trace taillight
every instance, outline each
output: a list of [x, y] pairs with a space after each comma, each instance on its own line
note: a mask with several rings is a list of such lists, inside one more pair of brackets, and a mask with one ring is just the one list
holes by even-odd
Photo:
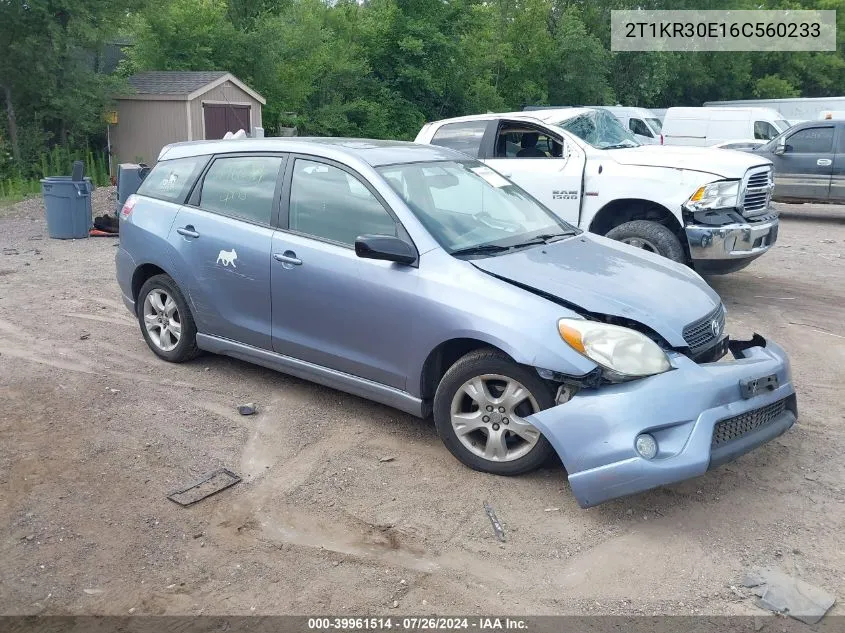
[[120, 220], [127, 220], [131, 214], [136, 203], [137, 199], [135, 195], [130, 195], [127, 199], [122, 208], [120, 212]]
[[664, 137], [662, 133], [660, 135], [660, 145], [664, 145]]

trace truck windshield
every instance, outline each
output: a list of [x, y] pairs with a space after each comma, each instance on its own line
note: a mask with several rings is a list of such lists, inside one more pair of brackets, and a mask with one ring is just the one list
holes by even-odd
[[777, 120], [773, 123], [779, 132], [783, 132], [787, 130], [791, 126], [788, 121], [784, 120]]
[[646, 118], [645, 121], [650, 125], [652, 129], [658, 133], [662, 132], [662, 124], [660, 119], [654, 118]]
[[637, 147], [642, 144], [619, 123], [615, 117], [606, 111], [601, 109], [587, 111], [574, 117], [551, 123], [573, 134], [574, 134], [594, 147], [600, 149], [611, 149]]
[[390, 165], [377, 168], [381, 175], [394, 191], [400, 196], [429, 232], [451, 255], [490, 256], [523, 247], [543, 244], [579, 231], [556, 216], [519, 187], [479, 161], [437, 161]]

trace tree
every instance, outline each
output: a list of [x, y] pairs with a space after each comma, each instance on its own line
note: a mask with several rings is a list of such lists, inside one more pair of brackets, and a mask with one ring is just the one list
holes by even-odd
[[789, 81], [775, 75], [768, 75], [756, 80], [753, 92], [755, 97], [762, 98], [780, 98], [797, 97], [800, 93]]

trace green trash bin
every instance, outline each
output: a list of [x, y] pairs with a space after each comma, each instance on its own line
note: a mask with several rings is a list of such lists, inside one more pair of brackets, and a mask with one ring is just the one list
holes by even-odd
[[69, 176], [52, 176], [41, 179], [42, 194], [45, 206], [48, 232], [50, 238], [61, 239], [70, 239], [87, 238], [92, 224], [91, 192], [94, 188], [90, 178], [75, 181]]

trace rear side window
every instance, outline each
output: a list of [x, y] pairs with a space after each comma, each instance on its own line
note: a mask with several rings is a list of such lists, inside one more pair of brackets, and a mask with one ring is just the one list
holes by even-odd
[[788, 152], [793, 153], [829, 153], [832, 151], [833, 137], [833, 127], [814, 127], [800, 130], [790, 136], [786, 142]]
[[197, 156], [185, 158], [161, 161], [156, 164], [140, 186], [137, 193], [149, 197], [171, 202], [182, 203], [186, 196], [198, 173], [208, 160], [208, 156]]
[[447, 147], [464, 153], [474, 158], [478, 158], [483, 135], [488, 123], [487, 121], [470, 121], [464, 122], [445, 124], [438, 129], [431, 140], [431, 144]]
[[241, 157], [219, 158], [214, 161], [208, 170], [203, 181], [199, 205], [202, 209], [267, 225], [271, 224], [277, 181], [283, 158], [276, 156], [245, 156]]

